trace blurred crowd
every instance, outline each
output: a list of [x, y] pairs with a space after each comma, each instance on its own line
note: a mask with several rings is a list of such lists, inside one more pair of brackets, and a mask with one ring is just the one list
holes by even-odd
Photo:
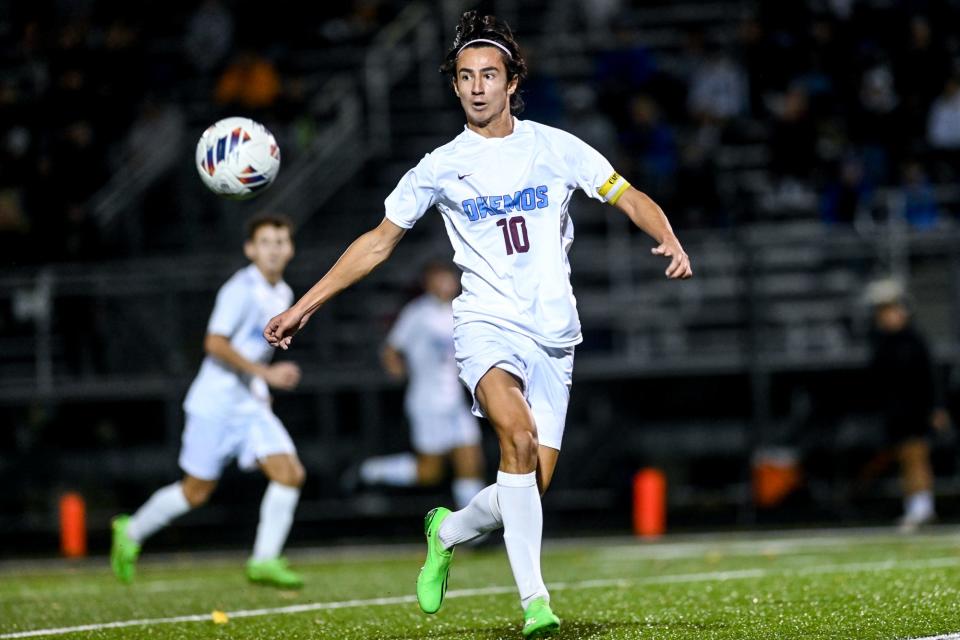
[[[127, 181], [157, 152], [174, 147], [200, 123], [237, 111], [295, 129], [306, 102], [302, 65], [310, 63], [304, 52], [331, 45], [361, 45], [391, 14], [391, 4], [377, 0], [357, 0], [345, 3], [315, 3], [296, 7], [297, 21], [290, 20], [288, 11], [264, 11], [262, 6], [246, 0], [231, 1], [125, 3], [99, 0], [43, 0], [31, 3], [17, 3], [0, 13], [0, 248], [7, 264], [86, 260], [117, 254], [118, 247], [105, 246], [96, 214], [97, 196], [114, 174]], [[170, 203], [156, 191], [147, 204], [161, 209]]]
[[[642, 44], [644, 3], [597, 0], [586, 3], [556, 2], [554, 14], [567, 14], [568, 23], [550, 26], [570, 37], [543, 39], [564, 47], [579, 46], [595, 61], [591, 79], [570, 84], [561, 71], [538, 69], [538, 58], [551, 52], [530, 47], [533, 74], [526, 90], [529, 118], [563, 126], [616, 158], [616, 165], [666, 205], [682, 226], [733, 226], [781, 212], [800, 211], [831, 224], [868, 224], [876, 220], [876, 193], [899, 193], [897, 214], [917, 230], [949, 224], [959, 205], [953, 186], [960, 168], [960, 9], [955, 0], [819, 0], [733, 4], [748, 11], [728, 33], [702, 25], [676, 27], [674, 43], [652, 48]], [[5, 36], [0, 41], [0, 248], [10, 264], [89, 259], [116, 254], [100, 234], [96, 211], [97, 195], [120, 169], [124, 180], [148, 160], [155, 143], [189, 139], [195, 121], [239, 111], [283, 127], [285, 153], [307, 143], [315, 123], [302, 116], [313, 86], [304, 81], [319, 53], [334, 46], [365, 43], [404, 3], [374, 0], [296, 6], [296, 20], [286, 11], [265, 11], [248, 0], [129, 4], [88, 0], [50, 0], [14, 6], [0, 20]], [[158, 193], [146, 203], [161, 217], [171, 205]], [[532, 25], [517, 24], [521, 42]]]
[[900, 195], [894, 212], [916, 230], [947, 224], [960, 203], [952, 188], [960, 170], [960, 36], [960, 3], [948, 1], [848, 0], [809, 0], [805, 2], [758, 2], [727, 31], [707, 25], [680, 30], [673, 41], [654, 47], [639, 45], [634, 34], [644, 32], [642, 3], [596, 0], [569, 14], [568, 23], [587, 27], [587, 37], [599, 53], [591, 86], [577, 87], [567, 95], [566, 114], [552, 113], [531, 94], [533, 111], [563, 125], [602, 148], [618, 149], [619, 167], [658, 196], [688, 226], [724, 226], [796, 210], [819, 216], [826, 224], [875, 222], [874, 197], [880, 190]]

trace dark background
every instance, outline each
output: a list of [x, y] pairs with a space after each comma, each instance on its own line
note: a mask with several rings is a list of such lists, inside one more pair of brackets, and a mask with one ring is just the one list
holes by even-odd
[[[895, 464], [867, 481], [857, 477], [885, 445], [866, 373], [870, 319], [862, 291], [873, 278], [893, 276], [908, 285], [917, 323], [934, 349], [940, 397], [949, 403], [958, 351], [960, 164], [960, 2], [876, 0], [747, 1], [441, 2], [111, 2], [0, 2], [0, 487], [0, 554], [53, 553], [57, 547], [57, 499], [67, 489], [85, 496], [93, 550], [106, 549], [109, 516], [136, 508], [155, 488], [176, 479], [183, 395], [200, 362], [202, 335], [217, 287], [241, 265], [242, 221], [263, 209], [288, 213], [298, 222], [298, 252], [286, 278], [299, 295], [324, 273], [351, 239], [382, 218], [382, 202], [406, 168], [462, 130], [462, 111], [437, 70], [462, 9], [478, 6], [511, 22], [531, 67], [524, 117], [567, 129], [603, 152], [619, 171], [663, 206], [692, 259], [697, 277], [686, 283], [667, 282], [646, 238], [614, 210], [578, 196], [571, 207], [578, 230], [570, 261], [584, 329], [560, 468], [545, 503], [548, 532], [629, 532], [632, 473], [649, 464], [667, 472], [671, 530], [728, 527], [890, 524], [900, 510]], [[289, 354], [306, 372], [300, 390], [278, 396], [275, 407], [297, 444], [309, 474], [291, 543], [417, 536], [422, 511], [443, 497], [436, 491], [371, 492], [347, 498], [339, 490], [339, 475], [358, 458], [408, 447], [401, 389], [380, 371], [376, 355], [391, 320], [416, 290], [417, 273], [426, 258], [451, 256], [449, 245], [435, 211], [406, 236], [388, 266], [323, 309]], [[280, 142], [284, 164], [275, 186], [252, 202], [220, 200], [202, 187], [193, 164], [193, 144], [207, 125], [230, 114], [264, 121]], [[230, 469], [210, 506], [190, 515], [151, 544], [245, 545], [252, 538], [263, 479]], [[954, 438], [946, 433], [932, 442], [940, 519], [960, 519]], [[768, 506], [753, 500], [753, 470], [771, 462], [799, 472], [800, 485]], [[488, 431], [485, 444], [492, 465], [497, 451]]]

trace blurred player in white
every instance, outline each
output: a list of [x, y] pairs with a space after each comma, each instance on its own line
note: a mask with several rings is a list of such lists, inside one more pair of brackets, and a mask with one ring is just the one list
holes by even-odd
[[446, 459], [450, 459], [453, 469], [452, 491], [456, 507], [463, 508], [483, 487], [483, 461], [479, 423], [464, 400], [454, 353], [452, 302], [459, 292], [459, 282], [451, 264], [431, 261], [423, 271], [424, 294], [404, 306], [389, 334], [382, 355], [383, 366], [393, 378], [409, 380], [405, 398], [405, 408], [411, 431], [411, 440], [415, 454], [405, 453], [369, 458], [359, 466], [359, 480], [365, 484], [382, 484], [394, 486], [433, 486], [443, 481]]
[[184, 402], [186, 420], [179, 460], [184, 479], [158, 490], [133, 516], [120, 515], [113, 520], [112, 568], [121, 581], [130, 583], [143, 541], [174, 519], [207, 502], [223, 470], [233, 458], [244, 471], [259, 467], [270, 482], [263, 497], [253, 553], [246, 567], [247, 577], [254, 582], [289, 588], [302, 586], [301, 577], [290, 569], [280, 554], [290, 529], [305, 474], [290, 436], [272, 410], [268, 387], [285, 390], [295, 389], [301, 377], [298, 366], [287, 361], [270, 365], [273, 349], [263, 340], [261, 325], [292, 302], [294, 293], [282, 278], [286, 266], [294, 254], [291, 222], [284, 216], [265, 215], [250, 220], [244, 251], [251, 264], [235, 273], [219, 290], [204, 341], [206, 356]]
[[540, 494], [548, 488], [558, 459], [572, 379], [574, 346], [582, 341], [567, 252], [573, 240], [573, 225], [568, 209], [573, 190], [580, 189], [591, 197], [614, 205], [657, 242], [652, 254], [670, 258], [665, 274], [670, 280], [692, 277], [690, 263], [661, 208], [621, 177], [601, 154], [569, 133], [512, 116], [523, 107], [517, 88], [526, 74], [526, 64], [508, 26], [492, 16], [480, 17], [473, 10], [462, 15], [453, 46], [440, 70], [448, 73], [467, 119], [463, 133], [426, 156], [401, 181], [385, 202], [385, 217], [379, 226], [356, 239], [326, 275], [290, 309], [269, 322], [263, 333], [272, 345], [288, 348], [294, 335], [327, 300], [362, 278], [387, 259], [404, 234], [433, 205], [440, 211], [455, 251], [454, 261], [463, 272], [462, 293], [454, 303], [455, 349], [461, 379], [474, 396], [474, 412], [489, 419], [498, 437], [501, 456], [496, 484], [484, 488], [468, 505], [454, 514], [441, 507], [428, 512], [425, 522], [428, 552], [416, 584], [420, 609], [432, 614], [441, 608], [454, 546], [502, 526], [506, 548], [524, 612], [523, 636], [532, 637], [554, 632], [561, 622], [551, 610], [539, 563], [543, 520]]

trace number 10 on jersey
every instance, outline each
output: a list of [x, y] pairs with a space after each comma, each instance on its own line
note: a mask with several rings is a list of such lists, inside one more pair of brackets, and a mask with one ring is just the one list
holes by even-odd
[[516, 216], [508, 219], [501, 219], [497, 221], [496, 225], [502, 229], [505, 247], [507, 255], [511, 255], [515, 252], [520, 253], [526, 253], [530, 248], [528, 235], [524, 217], [520, 216]]

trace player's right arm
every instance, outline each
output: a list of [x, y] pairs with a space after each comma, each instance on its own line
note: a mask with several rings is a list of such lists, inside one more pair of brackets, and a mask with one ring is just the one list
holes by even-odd
[[287, 349], [294, 335], [304, 326], [315, 311], [340, 292], [364, 278], [381, 264], [390, 256], [406, 230], [385, 217], [378, 226], [357, 238], [328, 272], [288, 310], [270, 320], [263, 332], [264, 337], [272, 346]]
[[236, 371], [253, 376], [262, 377], [270, 387], [283, 390], [292, 390], [298, 385], [301, 375], [300, 368], [293, 362], [281, 362], [268, 365], [249, 360], [234, 349], [228, 336], [213, 333], [209, 333], [205, 336], [204, 345], [205, 353], [215, 358], [225, 365]]

